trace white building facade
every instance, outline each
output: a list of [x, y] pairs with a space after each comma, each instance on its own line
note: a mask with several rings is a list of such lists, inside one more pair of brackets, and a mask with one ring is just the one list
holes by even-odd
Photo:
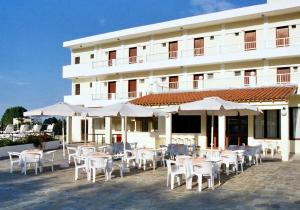
[[[265, 4], [253, 6], [186, 18], [97, 35], [64, 42], [64, 47], [71, 49], [71, 64], [63, 67], [63, 78], [68, 79], [72, 82], [72, 90], [70, 95], [64, 97], [64, 101], [71, 104], [89, 107], [101, 107], [124, 101], [131, 101], [136, 104], [161, 108], [171, 105], [198, 100], [208, 96], [218, 96], [225, 99], [257, 106], [264, 112], [258, 117], [218, 117], [215, 121], [215, 146], [223, 148], [231, 144], [245, 143], [251, 145], [267, 142], [274, 144], [281, 149], [282, 160], [288, 160], [291, 153], [300, 153], [300, 99], [298, 87], [300, 83], [300, 0], [270, 0]], [[190, 141], [204, 148], [208, 146], [211, 118], [203, 116], [184, 117], [175, 115], [156, 119], [128, 119], [128, 140], [143, 146], [155, 147], [175, 141]], [[67, 138], [68, 142], [79, 142], [85, 139], [84, 131], [86, 126], [89, 134], [88, 141], [95, 141], [104, 139], [107, 144], [121, 139], [121, 122], [118, 118], [89, 119], [87, 124], [79, 117], [68, 118]]]

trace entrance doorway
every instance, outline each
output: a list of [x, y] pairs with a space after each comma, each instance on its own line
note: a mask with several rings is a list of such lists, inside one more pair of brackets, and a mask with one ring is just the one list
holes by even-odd
[[226, 117], [226, 140], [225, 144], [227, 148], [230, 145], [241, 145], [244, 143], [246, 146], [248, 142], [248, 116], [233, 116], [231, 117]]
[[[214, 116], [214, 120], [213, 137], [213, 148], [218, 148], [218, 116]], [[207, 116], [207, 148], [210, 148], [211, 146], [211, 130], [212, 120], [212, 116]]]
[[[85, 141], [86, 137], [85, 139], [86, 132], [88, 135], [88, 121], [82, 120], [81, 121], [81, 140], [84, 141]], [[85, 131], [85, 127], [86, 125], [86, 129]]]

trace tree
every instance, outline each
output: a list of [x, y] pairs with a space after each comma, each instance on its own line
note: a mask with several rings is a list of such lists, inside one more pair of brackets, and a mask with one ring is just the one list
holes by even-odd
[[6, 109], [6, 110], [2, 117], [1, 122], [1, 123], [4, 129], [8, 124], [12, 124], [13, 122], [13, 118], [23, 118], [23, 112], [25, 112], [27, 111], [24, 107], [18, 106], [14, 107], [13, 107]]

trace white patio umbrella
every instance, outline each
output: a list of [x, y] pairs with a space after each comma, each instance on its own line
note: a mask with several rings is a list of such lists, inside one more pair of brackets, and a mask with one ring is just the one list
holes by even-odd
[[126, 103], [120, 103], [111, 105], [101, 108], [94, 108], [88, 109], [88, 111], [84, 114], [85, 116], [96, 117], [121, 117], [123, 122], [122, 129], [123, 136], [124, 152], [125, 150], [125, 145], [127, 141], [127, 117], [147, 117], [160, 116], [164, 116], [164, 112], [160, 110], [132, 104], [128, 102], [124, 102]]
[[[87, 108], [86, 108], [79, 106], [72, 105], [62, 102], [60, 102], [46, 107], [35, 109], [30, 111], [24, 112], [24, 116], [32, 116], [30, 117], [37, 116], [60, 116], [62, 117], [81, 116], [82, 113], [86, 112]], [[62, 123], [63, 147], [63, 155], [65, 158], [65, 144], [64, 135], [65, 137], [64, 130], [64, 123]]]
[[180, 105], [172, 106], [169, 107], [164, 110], [165, 112], [182, 114], [183, 115], [193, 115], [204, 114], [212, 116], [211, 131], [211, 149], [213, 146], [213, 134], [214, 116], [236, 116], [241, 115], [239, 116], [254, 115], [258, 115], [260, 112], [257, 107], [252, 106], [233, 102], [224, 100], [218, 97], [209, 97], [202, 100], [186, 103]]

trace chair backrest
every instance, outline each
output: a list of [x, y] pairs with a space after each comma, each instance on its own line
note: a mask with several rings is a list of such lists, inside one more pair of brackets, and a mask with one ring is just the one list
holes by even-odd
[[209, 175], [213, 173], [213, 166], [212, 162], [204, 162], [201, 166], [201, 170], [203, 175]]
[[220, 160], [221, 158], [221, 152], [219, 151], [211, 151], [213, 152], [209, 151], [206, 153], [206, 158], [210, 160]]
[[15, 156], [19, 158], [20, 160], [20, 156], [21, 154], [17, 152], [8, 152], [10, 160], [11, 162], [13, 160], [13, 156]]
[[172, 169], [171, 165], [173, 165], [171, 164], [175, 162], [171, 160], [166, 160], [166, 162], [168, 173], [170, 173]]
[[85, 158], [75, 155], [73, 158], [74, 160], [75, 167], [79, 166], [77, 165], [81, 165], [85, 164]]
[[143, 152], [143, 158], [147, 160], [151, 160], [154, 159], [154, 158], [156, 154], [156, 152], [152, 151], [147, 151]]
[[192, 175], [193, 171], [193, 166], [191, 160], [191, 159], [186, 158], [184, 161], [185, 176], [188, 177], [190, 177]]
[[20, 129], [20, 133], [25, 133], [25, 132], [30, 130], [30, 126], [27, 124], [23, 124], [25, 125], [21, 125]]
[[80, 151], [81, 155], [85, 155], [95, 152], [95, 147], [84, 147], [80, 148], [81, 153]]
[[26, 154], [22, 154], [22, 158], [23, 158], [25, 162], [30, 163], [32, 163], [39, 162], [41, 157], [40, 154], [30, 153], [24, 153]]
[[49, 132], [53, 132], [54, 127], [54, 123], [51, 124], [50, 123], [47, 127], [46, 131]]
[[44, 158], [46, 158], [53, 161], [54, 159], [55, 153], [56, 151], [55, 150], [53, 151], [44, 152], [43, 157]]
[[37, 133], [41, 131], [42, 125], [35, 124], [33, 127], [33, 132]]
[[10, 133], [14, 132], [14, 128], [13, 124], [8, 124], [5, 129], [4, 132], [5, 133]]
[[261, 154], [262, 150], [262, 145], [257, 145], [255, 148], [255, 154], [259, 154], [257, 155]]
[[231, 150], [236, 150], [238, 146], [236, 145], [229, 145], [228, 149]]
[[105, 158], [90, 158], [90, 167], [95, 168], [101, 169], [105, 169], [107, 165], [107, 159]]
[[237, 161], [237, 153], [235, 152], [229, 152], [228, 155], [228, 161], [232, 163], [238, 162]]

